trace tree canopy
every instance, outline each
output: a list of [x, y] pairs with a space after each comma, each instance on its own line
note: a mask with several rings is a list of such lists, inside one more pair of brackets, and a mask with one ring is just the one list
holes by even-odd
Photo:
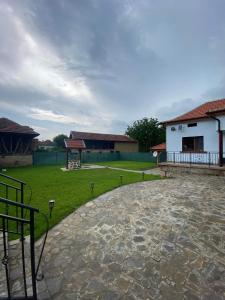
[[160, 125], [158, 119], [156, 118], [143, 118], [143, 119], [135, 121], [133, 124], [128, 126], [125, 134], [135, 139], [139, 142], [139, 150], [143, 152], [148, 152], [150, 148], [151, 147], [158, 144], [165, 142], [165, 128]]
[[66, 147], [64, 145], [64, 139], [68, 139], [68, 136], [67, 136], [63, 134], [60, 134], [58, 135], [53, 138], [53, 142], [55, 143], [58, 148], [62, 148]]

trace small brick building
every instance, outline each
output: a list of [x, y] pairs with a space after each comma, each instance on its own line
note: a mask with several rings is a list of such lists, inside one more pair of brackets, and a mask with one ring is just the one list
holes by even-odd
[[6, 118], [0, 118], [0, 167], [32, 165], [32, 154], [35, 149], [37, 145], [37, 140], [33, 139], [40, 135], [31, 128], [27, 126], [23, 126], [17, 123]]

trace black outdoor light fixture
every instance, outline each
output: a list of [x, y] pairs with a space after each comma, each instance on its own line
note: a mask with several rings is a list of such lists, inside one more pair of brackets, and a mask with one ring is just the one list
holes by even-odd
[[55, 205], [55, 200], [49, 200], [49, 215], [50, 219], [52, 215], [52, 211]]
[[120, 175], [120, 183], [122, 186], [123, 182], [123, 175]]
[[90, 183], [90, 189], [92, 197], [94, 193], [94, 189], [95, 183], [93, 182]]

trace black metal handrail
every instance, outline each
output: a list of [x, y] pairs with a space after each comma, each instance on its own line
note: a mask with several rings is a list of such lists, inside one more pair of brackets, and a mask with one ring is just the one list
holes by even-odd
[[24, 224], [29, 224], [30, 246], [30, 257], [31, 269], [32, 291], [32, 299], [37, 299], [36, 281], [35, 258], [35, 252], [34, 219], [34, 213], [39, 211], [38, 209], [31, 206], [20, 203], [7, 199], [0, 197], [0, 202], [9, 206], [18, 207], [21, 211], [25, 210], [25, 209], [29, 211], [29, 215], [26, 219], [22, 217], [15, 216], [7, 214], [0, 214], [0, 218], [2, 221], [2, 228], [0, 228], [3, 233], [3, 237], [4, 255], [2, 259], [2, 263], [3, 263], [5, 267], [7, 287], [8, 299], [13, 299], [10, 284], [10, 278], [8, 262], [8, 254], [7, 250], [8, 246], [8, 226], [5, 225], [10, 221], [15, 222], [20, 224], [21, 229], [19, 233], [22, 251], [22, 270], [23, 274], [24, 294], [24, 299], [29, 299], [30, 297], [27, 293], [27, 281], [25, 264], [24, 241], [24, 229], [23, 231]]
[[2, 197], [0, 197], [1, 201], [2, 202], [6, 204], [11, 205], [22, 208], [23, 209], [27, 209], [35, 212], [39, 212], [39, 209], [32, 207], [32, 206], [21, 203], [16, 202]]
[[[0, 173], [0, 178], [2, 179], [6, 179], [10, 181], [13, 181], [14, 185], [15, 183], [19, 184], [19, 186], [13, 185], [7, 182], [0, 181], [0, 185], [4, 187], [5, 187], [5, 197], [3, 198], [9, 199], [10, 195], [9, 196], [9, 191], [12, 190], [15, 192], [14, 197], [16, 202], [24, 203], [24, 188], [26, 185], [26, 183], [25, 182], [2, 173]], [[9, 212], [9, 207], [7, 203], [5, 206], [5, 214], [8, 214]], [[20, 217], [23, 218], [24, 216], [24, 211], [22, 207], [20, 210]], [[16, 222], [16, 233], [19, 233], [19, 222]], [[16, 217], [19, 217], [19, 211], [17, 206], [16, 209]], [[9, 231], [8, 224], [8, 220], [6, 225], [7, 227], [8, 232]]]
[[[208, 166], [215, 165], [219, 165], [219, 153], [217, 152], [182, 152], [176, 151], [172, 152], [169, 151], [165, 153], [167, 157], [166, 161], [169, 162], [176, 164], [177, 163], [184, 164], [188, 164], [190, 165], [195, 164], [208, 165]], [[223, 153], [224, 161], [225, 159], [225, 153]]]
[[20, 188], [6, 183], [0, 182], [0, 185], [4, 186], [8, 186], [8, 188], [11, 188], [16, 190], [20, 190]]
[[22, 183], [20, 184], [26, 185], [26, 183], [25, 182], [15, 178], [8, 175], [6, 175], [2, 173], [0, 173], [0, 177], [1, 176], [5, 178], [9, 179], [15, 182]]
[[[43, 242], [38, 260], [36, 270], [35, 267], [35, 256], [34, 251], [35, 247], [34, 226], [34, 213], [40, 212], [38, 209], [24, 203], [24, 186], [28, 186], [30, 190], [30, 197], [27, 203], [31, 203], [32, 193], [32, 188], [23, 181], [19, 180], [7, 175], [0, 173], [0, 177], [13, 181], [15, 183], [19, 183], [20, 187], [4, 182], [0, 181], [1, 186], [5, 187], [5, 197], [0, 197], [0, 201], [6, 206], [5, 214], [0, 214], [0, 219], [2, 219], [2, 230], [0, 227], [0, 231], [3, 231], [4, 247], [6, 242], [6, 237], [11, 233], [19, 235], [21, 243], [22, 253], [22, 265], [23, 273], [24, 289], [25, 297], [15, 299], [19, 299], [36, 299], [36, 280], [41, 280], [43, 277], [43, 273], [38, 279], [38, 274], [49, 229], [49, 222], [47, 217], [45, 214], [41, 213], [45, 218], [46, 226], [46, 230]], [[30, 298], [27, 294], [26, 271], [25, 266], [24, 239], [25, 241], [24, 232], [24, 225], [28, 225], [29, 229], [30, 239], [31, 267], [33, 294], [32, 298]], [[7, 299], [12, 299], [11, 296], [9, 282], [9, 273], [7, 265], [7, 256], [5, 251], [2, 261], [6, 262], [5, 266], [7, 283], [8, 297]], [[11, 189], [15, 191], [15, 201], [9, 200], [9, 190]], [[9, 221], [16, 223], [16, 230], [12, 230], [9, 225]], [[14, 207], [15, 211], [15, 215], [9, 215], [9, 207]], [[26, 218], [28, 211], [29, 213], [29, 219]]]

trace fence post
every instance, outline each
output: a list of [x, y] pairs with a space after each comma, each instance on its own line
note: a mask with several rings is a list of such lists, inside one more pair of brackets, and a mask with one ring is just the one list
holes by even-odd
[[208, 154], [208, 158], [209, 168], [210, 166], [210, 161], [211, 157], [210, 156], [210, 151]]
[[173, 154], [173, 161], [175, 165], [175, 151]]

